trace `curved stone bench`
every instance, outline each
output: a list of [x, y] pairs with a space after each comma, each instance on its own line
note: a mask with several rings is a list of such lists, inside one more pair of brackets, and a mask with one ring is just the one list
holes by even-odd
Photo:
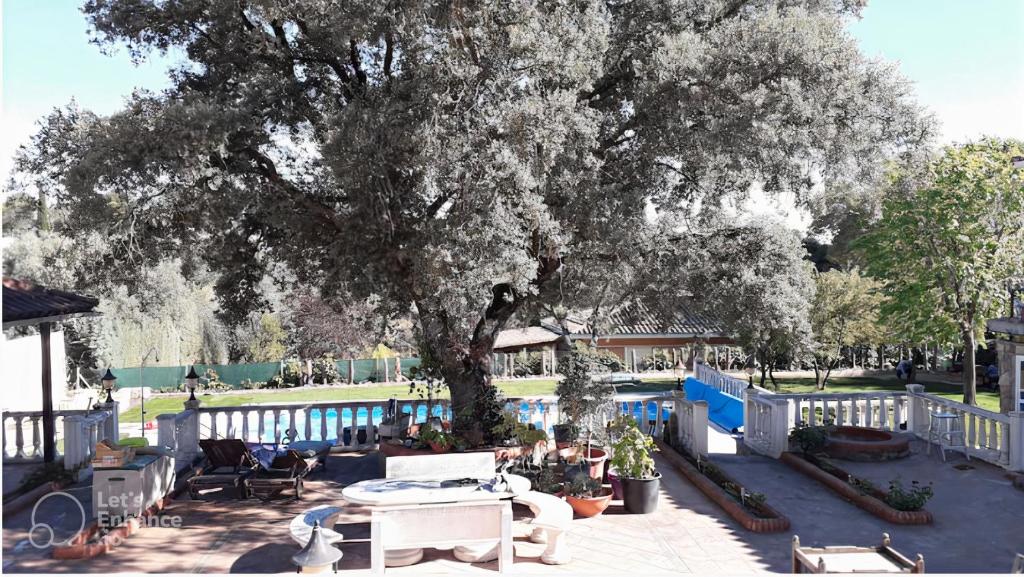
[[567, 563], [572, 559], [564, 538], [566, 532], [570, 529], [573, 518], [573, 511], [571, 506], [563, 500], [552, 495], [535, 491], [527, 491], [516, 496], [512, 502], [529, 507], [534, 514], [534, 518], [531, 524], [534, 528], [530, 538], [534, 543], [547, 543], [547, 547], [541, 557], [541, 561], [547, 564], [562, 564]]
[[314, 522], [319, 522], [321, 535], [331, 544], [343, 541], [343, 535], [333, 530], [337, 519], [342, 512], [342, 508], [323, 505], [309, 509], [295, 516], [290, 523], [289, 527], [290, 535], [299, 545], [304, 547], [310, 539]]

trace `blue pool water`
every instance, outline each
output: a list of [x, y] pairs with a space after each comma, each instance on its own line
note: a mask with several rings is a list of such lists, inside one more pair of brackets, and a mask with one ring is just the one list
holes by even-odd
[[[339, 437], [338, 424], [339, 417], [337, 409], [314, 409], [309, 412], [310, 422], [310, 440], [335, 440]], [[293, 428], [297, 431], [299, 439], [305, 439], [306, 413], [300, 409], [295, 411], [295, 423], [290, 422], [291, 417], [288, 411], [281, 411], [277, 421], [278, 430], [282, 436], [287, 429]], [[538, 428], [544, 428], [545, 413], [555, 410], [551, 405], [538, 403], [532, 412], [527, 404], [523, 403], [520, 408], [521, 421], [532, 423]], [[267, 443], [275, 441], [275, 417], [271, 411], [264, 415], [263, 434], [259, 440]], [[343, 408], [340, 415], [342, 431], [343, 444], [349, 443], [353, 420], [352, 409]], [[642, 401], [620, 403], [620, 412], [632, 414], [639, 422], [642, 414]], [[249, 434], [254, 438], [259, 430], [258, 416], [251, 412], [247, 417]], [[366, 407], [355, 411], [355, 424], [357, 428], [364, 427], [368, 422]], [[419, 405], [414, 422], [425, 422], [427, 415], [427, 406]], [[373, 424], [379, 424], [383, 416], [383, 408], [375, 407], [372, 413]], [[552, 414], [547, 419], [547, 434], [553, 435], [552, 426], [557, 423], [556, 415]], [[447, 420], [451, 414], [442, 414], [441, 406], [434, 406], [433, 416], [439, 416]], [[232, 424], [238, 431], [242, 429], [239, 415], [235, 415]], [[649, 403], [648, 414], [653, 417], [656, 410], [655, 403]], [[671, 412], [665, 407], [662, 411], [662, 419], [667, 420]], [[400, 408], [403, 413], [411, 413], [412, 405], [405, 405]], [[218, 428], [225, 426], [224, 415], [218, 421]], [[322, 433], [325, 424], [326, 436]]]

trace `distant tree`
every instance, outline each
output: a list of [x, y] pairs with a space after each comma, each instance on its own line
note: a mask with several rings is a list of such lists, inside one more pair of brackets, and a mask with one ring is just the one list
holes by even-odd
[[606, 275], [632, 274], [630, 251], [657, 247], [659, 232], [644, 217], [645, 206], [671, 211], [682, 205], [744, 195], [756, 181], [770, 194], [784, 189], [802, 195], [819, 183], [871, 181], [885, 157], [925, 140], [932, 128], [908, 97], [910, 87], [889, 68], [861, 56], [844, 26], [863, 3], [849, 0], [686, 1], [486, 3], [416, 1], [397, 5], [368, 0], [345, 2], [140, 2], [136, 0], [89, 0], [83, 9], [102, 47], [126, 44], [133, 57], [173, 49], [190, 60], [173, 71], [171, 88], [159, 94], [137, 93], [120, 111], [85, 131], [59, 124], [19, 164], [57, 167], [40, 183], [83, 231], [100, 229], [118, 241], [116, 254], [129, 263], [136, 253], [193, 255], [215, 269], [224, 314], [263, 309], [258, 286], [268, 270], [284, 264], [300, 283], [329, 295], [379, 296], [378, 314], [415, 312], [423, 357], [434, 361], [450, 388], [457, 430], [491, 431], [497, 392], [491, 383], [493, 340], [514, 315], [533, 306], [559, 304], [571, 276], [584, 303], [601, 299]]
[[1024, 154], [1024, 143], [1014, 140], [987, 139], [945, 148], [942, 156], [924, 167], [906, 166], [893, 173], [880, 218], [870, 233], [857, 242], [864, 252], [867, 272], [881, 281], [888, 299], [882, 310], [886, 321], [911, 342], [959, 340], [964, 350], [963, 401], [968, 404], [976, 403], [975, 352], [979, 338], [983, 335], [986, 320], [1005, 313], [1007, 283], [1024, 272], [1024, 174], [1014, 170], [1011, 157]]
[[780, 360], [795, 357], [809, 346], [811, 335], [809, 318], [811, 301], [814, 297], [813, 265], [805, 258], [806, 252], [797, 233], [775, 219], [764, 219], [744, 225], [726, 225], [711, 228], [690, 242], [678, 269], [681, 298], [690, 301], [697, 309], [724, 323], [725, 329], [735, 335], [738, 344], [755, 355], [761, 371], [761, 386], [769, 378], [775, 387], [774, 370]]
[[287, 335], [277, 315], [268, 313], [262, 313], [250, 324], [247, 332], [246, 353], [246, 360], [250, 362], [278, 362], [284, 359], [288, 353], [286, 343]]
[[870, 345], [879, 343], [882, 333], [879, 323], [880, 310], [883, 298], [880, 293], [881, 285], [872, 279], [861, 275], [856, 268], [848, 272], [834, 271], [815, 274], [816, 292], [810, 308], [810, 320], [813, 337], [811, 352], [817, 390], [824, 390], [832, 371], [843, 358], [844, 348], [860, 345]]

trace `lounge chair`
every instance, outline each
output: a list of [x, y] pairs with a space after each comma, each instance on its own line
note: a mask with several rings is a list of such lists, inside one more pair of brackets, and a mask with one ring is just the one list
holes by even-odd
[[265, 500], [272, 498], [287, 489], [294, 489], [296, 499], [301, 499], [304, 477], [317, 466], [318, 460], [317, 456], [309, 457], [304, 457], [294, 450], [289, 450], [284, 454], [276, 457], [268, 468], [260, 466], [255, 475], [246, 480], [249, 493]]
[[284, 439], [286, 449], [293, 450], [304, 458], [316, 457], [319, 466], [326, 470], [327, 462], [327, 458], [333, 445], [333, 441], [322, 440], [318, 441], [312, 440], [296, 440], [298, 435], [294, 429], [291, 429], [286, 432]]
[[200, 490], [221, 487], [234, 487], [238, 492], [239, 498], [244, 499], [249, 496], [247, 480], [255, 474], [258, 464], [244, 443], [238, 439], [201, 439], [199, 443], [208, 463], [199, 473], [188, 480], [189, 495], [193, 499], [198, 499]]

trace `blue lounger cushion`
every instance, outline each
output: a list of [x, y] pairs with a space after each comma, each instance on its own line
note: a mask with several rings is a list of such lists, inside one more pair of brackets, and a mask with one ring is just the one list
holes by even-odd
[[709, 420], [726, 430], [734, 433], [742, 431], [743, 425], [743, 401], [729, 394], [718, 390], [692, 377], [688, 377], [684, 383], [686, 399], [692, 401], [703, 400], [708, 403], [708, 414]]

